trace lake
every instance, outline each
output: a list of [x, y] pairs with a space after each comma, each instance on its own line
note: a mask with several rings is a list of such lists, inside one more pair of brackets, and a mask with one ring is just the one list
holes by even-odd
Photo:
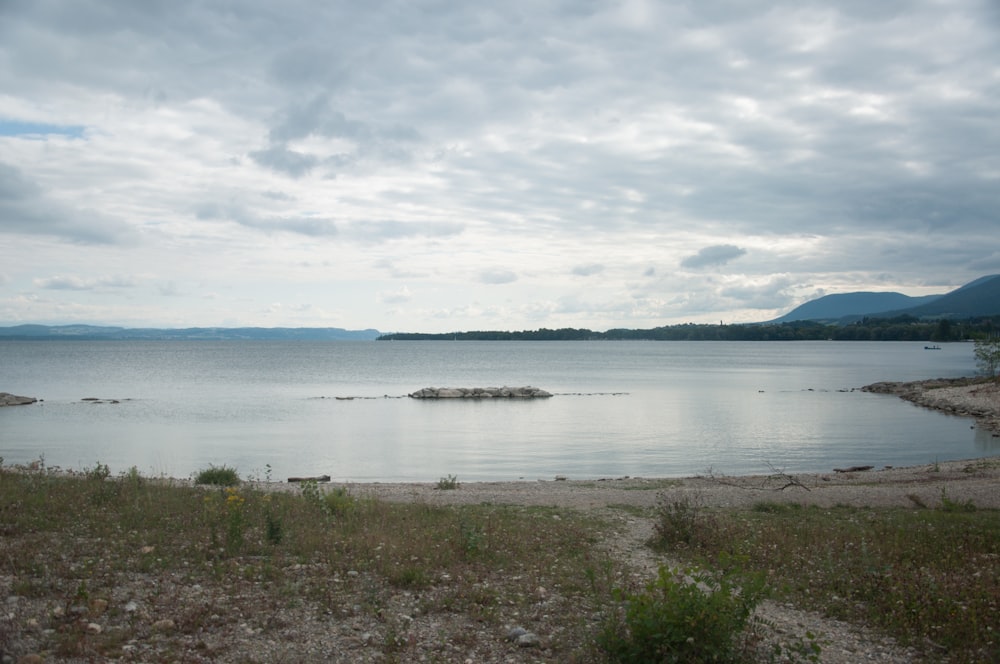
[[[571, 342], [1, 341], [0, 346], [0, 390], [45, 399], [40, 405], [0, 409], [0, 455], [7, 464], [43, 459], [47, 465], [78, 469], [105, 462], [115, 474], [134, 466], [144, 474], [186, 477], [210, 464], [235, 466], [244, 477], [330, 474], [337, 481], [435, 481], [451, 474], [464, 481], [640, 476], [672, 477], [713, 471], [733, 475], [770, 471], [821, 472], [849, 465], [911, 465], [1000, 454], [1000, 442], [968, 420], [921, 409], [894, 397], [857, 391], [869, 382], [973, 375], [975, 368], [972, 344], [944, 344], [941, 350], [925, 350], [921, 342]], [[540, 400], [415, 400], [404, 396], [422, 387], [472, 387], [535, 385], [556, 395]], [[91, 403], [84, 397], [119, 401]]]

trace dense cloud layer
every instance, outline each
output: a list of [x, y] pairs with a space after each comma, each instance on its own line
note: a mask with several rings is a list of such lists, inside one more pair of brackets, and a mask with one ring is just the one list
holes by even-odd
[[765, 320], [819, 294], [856, 290], [898, 290], [914, 295], [944, 291], [1000, 269], [1000, 247], [994, 237], [1000, 196], [1000, 14], [993, 0], [849, 2], [509, 2], [485, 8], [481, 3], [373, 2], [172, 2], [8, 0], [0, 12], [0, 323], [81, 321], [133, 325], [324, 325], [424, 331], [538, 327], [645, 327], [673, 322]]

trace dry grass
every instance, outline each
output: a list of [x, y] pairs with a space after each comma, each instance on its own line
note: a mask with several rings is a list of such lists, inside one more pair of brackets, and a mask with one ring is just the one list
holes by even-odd
[[[7, 611], [0, 618], [0, 656], [20, 657], [33, 652], [58, 661], [340, 661], [349, 662], [520, 661], [601, 662], [609, 656], [596, 645], [611, 619], [682, 622], [689, 618], [664, 611], [674, 600], [630, 617], [624, 608], [665, 594], [618, 558], [610, 559], [602, 543], [615, 532], [596, 513], [655, 519], [661, 547], [726, 578], [761, 578], [779, 599], [853, 622], [878, 626], [926, 652], [930, 661], [987, 661], [1000, 658], [996, 637], [1000, 590], [1000, 519], [997, 512], [948, 495], [911, 501], [911, 509], [810, 506], [772, 502], [737, 508], [705, 507], [673, 489], [662, 494], [658, 510], [623, 504], [610, 511], [485, 503], [437, 505], [376, 499], [363, 488], [322, 487], [307, 482], [293, 492], [271, 492], [249, 486], [193, 486], [141, 477], [135, 470], [113, 478], [102, 464], [71, 477], [37, 466], [33, 469], [0, 467], [0, 596], [7, 598]], [[516, 625], [540, 635], [537, 646], [524, 649], [504, 637]], [[774, 661], [803, 660], [812, 656], [808, 634], [799, 648]], [[630, 639], [642, 631], [627, 623], [614, 624], [614, 635]], [[455, 486], [448, 497], [469, 491]]]
[[[143, 478], [134, 472], [111, 478], [101, 465], [72, 479], [49, 472], [0, 469], [0, 592], [15, 598], [13, 618], [0, 623], [0, 653], [22, 656], [33, 651], [54, 658], [135, 658], [147, 661], [265, 661], [274, 658], [246, 639], [283, 640], [319, 620], [323, 632], [341, 634], [324, 643], [328, 653], [345, 652], [343, 661], [409, 661], [417, 650], [439, 652], [440, 661], [450, 661], [452, 650], [468, 653], [519, 650], [503, 638], [511, 624], [522, 624], [545, 635], [542, 652], [561, 661], [594, 661], [591, 634], [599, 601], [592, 580], [594, 568], [613, 566], [592, 551], [603, 524], [577, 511], [503, 506], [436, 507], [419, 504], [393, 504], [306, 484], [300, 493], [268, 493], [243, 487], [185, 487]], [[427, 624], [433, 624], [439, 644], [427, 643]]]
[[688, 501], [666, 499], [661, 503], [656, 528], [656, 544], [676, 554], [707, 563], [717, 569], [766, 574], [778, 597], [852, 623], [872, 625], [925, 652], [931, 661], [972, 662], [1000, 661], [1000, 520], [1000, 511], [978, 508], [970, 501], [953, 501], [943, 491], [936, 505], [917, 504], [920, 509], [799, 506], [793, 503], [760, 502], [748, 510], [719, 510], [703, 508]]

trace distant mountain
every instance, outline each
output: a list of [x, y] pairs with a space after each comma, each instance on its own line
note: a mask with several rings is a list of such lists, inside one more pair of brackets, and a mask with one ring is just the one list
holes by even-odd
[[348, 330], [341, 328], [264, 328], [256, 327], [234, 328], [192, 328], [176, 329], [111, 327], [82, 325], [49, 326], [43, 325], [19, 325], [8, 327], [0, 327], [0, 339], [42, 340], [47, 339], [80, 340], [329, 340], [375, 340], [381, 333], [376, 329]]
[[866, 316], [886, 318], [908, 315], [918, 318], [949, 318], [960, 319], [981, 316], [1000, 315], [1000, 275], [991, 275], [982, 277], [947, 294], [912, 297], [894, 292], [859, 292], [827, 295], [803, 304], [769, 323], [780, 323], [805, 320], [831, 323], [835, 322], [844, 323], [852, 322]]
[[835, 322], [848, 316], [868, 315], [886, 311], [911, 307], [942, 297], [941, 295], [914, 297], [895, 292], [854, 292], [848, 293], [827, 295], [803, 304], [784, 315], [769, 322], [780, 323], [804, 320], [827, 322]]
[[918, 318], [927, 317], [959, 319], [981, 316], [991, 316], [1000, 314], [1000, 275], [990, 275], [976, 280], [930, 302], [911, 307], [898, 312], [892, 311], [886, 313], [890, 315], [911, 315]]

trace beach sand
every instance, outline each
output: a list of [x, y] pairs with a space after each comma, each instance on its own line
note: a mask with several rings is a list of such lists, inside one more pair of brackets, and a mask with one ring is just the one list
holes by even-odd
[[[887, 506], [912, 507], [917, 504], [938, 505], [944, 490], [950, 500], [970, 501], [981, 507], [1000, 508], [1000, 456], [986, 459], [946, 460], [920, 466], [900, 468], [885, 467], [851, 471], [850, 466], [812, 474], [786, 474], [778, 467], [769, 475], [728, 477], [711, 473], [685, 478], [647, 478], [643, 477], [522, 481], [460, 483], [456, 490], [440, 490], [435, 483], [357, 483], [345, 485], [354, 493], [391, 501], [414, 501], [432, 504], [480, 504], [484, 503], [557, 506], [590, 509], [619, 505], [652, 508], [663, 491], [671, 495], [695, 497], [706, 507], [744, 507], [763, 500], [823, 506], [844, 505], [882, 507]], [[897, 395], [918, 405], [970, 418], [970, 426], [986, 428], [1000, 439], [1000, 383], [974, 379], [932, 380], [909, 383], [878, 383], [862, 389], [874, 392]], [[259, 487], [274, 490], [297, 490], [297, 484], [273, 483]]]

